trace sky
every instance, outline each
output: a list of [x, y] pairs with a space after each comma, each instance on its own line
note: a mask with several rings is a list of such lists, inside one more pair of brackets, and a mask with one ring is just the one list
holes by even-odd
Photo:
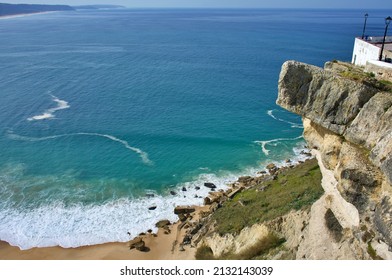
[[7, 3], [18, 3], [41, 4], [58, 4], [77, 5], [100, 4], [111, 4], [122, 5], [128, 7], [139, 7], [158, 8], [165, 7], [169, 8], [176, 7], [183, 7], [187, 8], [194, 7], [200, 7], [213, 8], [217, 7], [224, 8], [338, 8], [379, 9], [392, 9], [392, 0], [306, 0], [21, 0], [0, 0], [0, 2]]

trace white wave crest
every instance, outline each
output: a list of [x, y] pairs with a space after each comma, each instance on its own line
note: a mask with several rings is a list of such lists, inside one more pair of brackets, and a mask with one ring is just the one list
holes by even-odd
[[37, 138], [38, 137], [31, 137], [23, 136], [16, 134], [11, 131], [8, 131], [7, 135], [10, 139], [20, 141], [28, 141], [32, 142], [39, 141], [43, 141], [60, 138], [64, 137], [77, 136], [91, 136], [102, 137], [121, 144], [127, 149], [132, 151], [138, 154], [144, 163], [148, 165], [152, 165], [153, 163], [149, 158], [148, 153], [147, 153], [140, 149], [129, 145], [128, 141], [123, 140], [111, 135], [106, 134], [94, 133], [83, 132], [75, 133], [63, 134], [50, 136]]
[[55, 114], [53, 114], [57, 111], [66, 109], [70, 108], [70, 106], [67, 101], [63, 100], [60, 99], [55, 96], [51, 95], [53, 101], [57, 103], [57, 106], [52, 108], [48, 109], [43, 113], [42, 114], [27, 118], [28, 121], [35, 121], [47, 119], [51, 119], [55, 117]]
[[[66, 248], [114, 242], [125, 242], [150, 228], [156, 232], [155, 223], [160, 220], [167, 219], [173, 222], [179, 220], [173, 209], [179, 205], [203, 205], [203, 199], [211, 190], [202, 185], [206, 182], [212, 182], [220, 189], [227, 189], [228, 185], [237, 180], [241, 176], [247, 175], [256, 176], [262, 165], [237, 172], [223, 172], [219, 174], [205, 173], [199, 175], [194, 181], [184, 182], [166, 190], [167, 194], [160, 195], [152, 190], [144, 190], [150, 196], [136, 199], [128, 198], [120, 198], [98, 205], [89, 205], [75, 204], [67, 206], [60, 202], [53, 202], [48, 205], [44, 205], [28, 211], [19, 210], [8, 206], [7, 202], [11, 197], [0, 202], [0, 239], [8, 242], [12, 245], [17, 246], [22, 249], [29, 249], [35, 247], [41, 247], [60, 246]], [[292, 164], [307, 157], [301, 153], [304, 149], [299, 146], [293, 149]], [[11, 193], [10, 188], [15, 188], [13, 183], [9, 187], [5, 186], [1, 189], [3, 193]], [[277, 166], [283, 166], [288, 163], [283, 162], [275, 162]], [[156, 206], [156, 210], [147, 210], [151, 206]], [[268, 142], [279, 140], [275, 139]]]
[[273, 113], [274, 110], [269, 110], [268, 109], [267, 114], [274, 119], [279, 121], [282, 122], [290, 124], [292, 128], [303, 128], [303, 125], [301, 124], [291, 122], [280, 118], [276, 117]]
[[293, 141], [298, 140], [302, 138], [303, 138], [303, 136], [299, 136], [295, 138], [279, 138], [270, 140], [262, 141], [254, 141], [254, 143], [259, 144], [261, 147], [263, 152], [267, 157], [269, 154], [270, 150], [269, 150], [265, 147], [268, 145], [277, 146], [279, 142], [284, 141]]
[[[156, 231], [155, 222], [166, 218], [173, 222], [178, 219], [173, 210], [177, 205], [203, 205], [203, 199], [211, 190], [203, 186], [204, 182], [212, 182], [219, 188], [226, 189], [229, 182], [234, 181], [236, 177], [230, 176], [221, 178], [213, 174], [201, 174], [197, 180], [180, 184], [174, 188], [175, 194], [159, 195], [146, 189], [146, 193], [154, 193], [154, 196], [136, 199], [122, 198], [110, 201], [100, 205], [89, 205], [75, 204], [67, 206], [60, 202], [55, 202], [25, 211], [16, 209], [12, 207], [7, 207], [7, 202], [0, 201], [0, 240], [4, 240], [15, 246], [25, 250], [35, 247], [43, 247], [60, 246], [66, 248], [114, 242], [125, 242], [143, 232], [149, 229]], [[154, 210], [147, 209], [152, 205], [158, 207]], [[188, 189], [183, 192], [183, 188]]]

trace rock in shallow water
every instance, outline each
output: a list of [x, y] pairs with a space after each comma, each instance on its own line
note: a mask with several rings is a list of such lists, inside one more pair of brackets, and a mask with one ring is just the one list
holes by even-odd
[[215, 189], [216, 187], [216, 185], [212, 183], [207, 182], [203, 184], [205, 185], [204, 186], [208, 188]]

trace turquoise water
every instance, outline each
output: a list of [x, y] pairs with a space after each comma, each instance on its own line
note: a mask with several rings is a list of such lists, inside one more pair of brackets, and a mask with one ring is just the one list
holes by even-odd
[[[296, 157], [303, 145], [301, 119], [276, 106], [278, 74], [283, 61], [294, 59], [321, 66], [330, 59], [350, 60], [354, 38], [362, 32], [362, 11], [272, 10], [114, 10], [56, 13], [0, 20], [0, 101], [0, 238], [24, 249], [58, 245], [68, 247], [128, 240], [127, 231], [134, 235], [153, 227], [156, 221], [163, 218], [176, 219], [171, 209], [178, 204], [200, 203], [209, 190], [202, 183], [211, 181], [221, 188], [241, 174], [252, 174], [272, 161], [277, 162]], [[382, 13], [373, 11], [374, 18], [369, 21], [369, 31], [382, 33]], [[158, 207], [153, 212], [146, 209], [153, 205]], [[153, 198], [145, 197], [152, 192]], [[169, 194], [174, 190], [178, 195]]]

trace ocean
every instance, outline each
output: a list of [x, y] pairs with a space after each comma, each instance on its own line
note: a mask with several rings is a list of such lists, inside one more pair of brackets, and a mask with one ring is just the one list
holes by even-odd
[[[129, 240], [128, 232], [133, 236], [152, 228], [159, 219], [177, 220], [172, 209], [177, 205], [202, 204], [209, 190], [202, 185], [207, 181], [224, 189], [239, 176], [255, 174], [271, 162], [281, 164], [287, 159], [299, 160], [303, 146], [301, 118], [276, 106], [278, 76], [282, 63], [287, 60], [297, 60], [320, 66], [332, 59], [351, 61], [354, 37], [362, 35], [363, 13], [369, 12], [368, 34], [383, 35], [385, 11], [337, 10], [281, 10], [119, 9], [113, 10], [59, 12], [0, 20], [0, 239], [23, 249], [53, 246], [71, 247]], [[147, 210], [151, 206], [156, 206], [156, 210]]]

